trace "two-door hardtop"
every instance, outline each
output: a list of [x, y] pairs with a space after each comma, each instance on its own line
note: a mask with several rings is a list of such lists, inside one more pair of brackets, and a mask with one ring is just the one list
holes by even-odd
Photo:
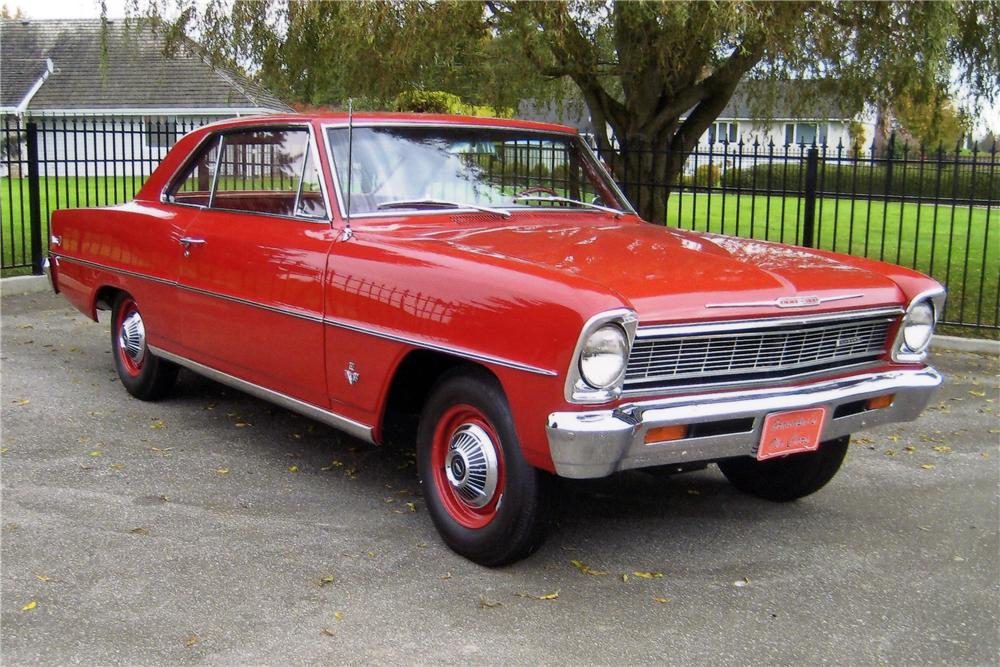
[[164, 395], [181, 365], [377, 443], [394, 427], [417, 441], [419, 470], [431, 516], [447, 544], [480, 563], [497, 564], [523, 557], [539, 545], [553, 498], [553, 476], [595, 477], [637, 467], [682, 471], [715, 462], [741, 490], [777, 501], [798, 498], [822, 487], [840, 467], [850, 434], [868, 426], [916, 418], [942, 378], [923, 362], [944, 293], [936, 281], [897, 266], [810, 249], [667, 228], [641, 220], [584, 142], [567, 127], [518, 121], [428, 115], [338, 114], [249, 117], [204, 126], [179, 140], [130, 204], [53, 213], [49, 273], [54, 287], [95, 321], [99, 309], [112, 310], [112, 342], [118, 372], [127, 390], [145, 400]]

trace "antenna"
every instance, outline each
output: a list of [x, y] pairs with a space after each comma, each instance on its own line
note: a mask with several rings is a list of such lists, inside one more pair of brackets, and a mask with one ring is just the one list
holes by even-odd
[[350, 222], [351, 214], [351, 199], [352, 183], [353, 161], [352, 156], [353, 134], [353, 98], [349, 98], [348, 103], [348, 149], [347, 160], [348, 164], [347, 177], [345, 227], [340, 240], [345, 241], [349, 240], [353, 235]]

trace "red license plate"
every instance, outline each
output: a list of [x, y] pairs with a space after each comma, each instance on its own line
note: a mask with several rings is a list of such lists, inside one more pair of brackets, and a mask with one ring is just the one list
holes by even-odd
[[765, 418], [760, 444], [756, 456], [757, 460], [765, 460], [773, 457], [816, 450], [818, 447], [826, 410], [822, 407], [771, 414]]

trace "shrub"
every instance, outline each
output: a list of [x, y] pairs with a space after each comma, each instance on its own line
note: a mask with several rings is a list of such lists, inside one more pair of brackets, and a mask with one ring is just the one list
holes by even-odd
[[398, 94], [394, 100], [392, 106], [393, 110], [399, 112], [452, 114], [493, 117], [510, 117], [514, 114], [512, 109], [502, 108], [496, 108], [486, 105], [476, 105], [463, 102], [459, 96], [443, 91], [407, 90]]

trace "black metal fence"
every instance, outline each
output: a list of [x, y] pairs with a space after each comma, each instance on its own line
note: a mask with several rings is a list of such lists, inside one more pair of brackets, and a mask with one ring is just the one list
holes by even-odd
[[995, 140], [987, 148], [955, 149], [917, 147], [891, 138], [885, 150], [848, 148], [844, 146], [788, 145], [737, 142], [699, 145], [686, 161], [682, 173], [670, 182], [649, 182], [626, 172], [617, 175], [620, 184], [633, 200], [641, 198], [666, 201], [663, 223], [682, 228], [806, 246], [902, 265], [931, 275], [947, 286], [949, 295], [943, 321], [953, 331], [995, 338], [1000, 336], [1000, 155]]
[[31, 271], [39, 273], [52, 211], [64, 208], [98, 206], [122, 203], [131, 200], [177, 139], [187, 132], [219, 118], [199, 117], [43, 117], [24, 121], [14, 117], [5, 117], [0, 123], [0, 267], [5, 275]]
[[[949, 297], [943, 322], [976, 334], [1000, 338], [1000, 173], [1000, 159], [995, 141], [988, 149], [951, 150], [916, 147], [892, 140], [886, 151], [856, 150], [847, 147], [734, 143], [702, 144], [690, 155], [681, 174], [671, 182], [647, 182], [626, 171], [616, 175], [629, 196], [651, 195], [667, 202], [661, 222], [678, 227], [815, 247], [908, 266], [935, 277], [948, 287]], [[177, 138], [214, 118], [45, 118], [25, 122], [9, 117], [0, 124], [0, 260], [4, 274], [39, 270], [52, 210], [122, 203], [131, 199]]]

